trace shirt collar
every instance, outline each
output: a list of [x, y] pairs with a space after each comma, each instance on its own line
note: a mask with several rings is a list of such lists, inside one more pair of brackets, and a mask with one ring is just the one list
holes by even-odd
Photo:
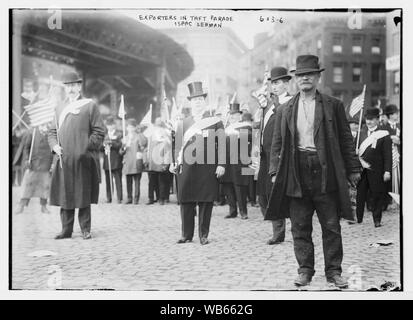
[[374, 127], [370, 129], [369, 127], [368, 130], [369, 132], [373, 132], [374, 131], [379, 127], [377, 126]]

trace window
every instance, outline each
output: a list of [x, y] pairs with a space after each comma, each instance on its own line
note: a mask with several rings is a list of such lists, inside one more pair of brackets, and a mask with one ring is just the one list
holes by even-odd
[[357, 36], [353, 36], [352, 49], [352, 53], [354, 54], [358, 54], [362, 53], [362, 37], [358, 35]]
[[362, 82], [362, 67], [360, 63], [355, 63], [353, 64], [352, 73], [352, 81], [354, 82], [358, 82], [358, 83]]
[[336, 83], [342, 83], [343, 81], [343, 66], [340, 64], [334, 64], [333, 69], [333, 82]]
[[399, 94], [400, 92], [400, 71], [396, 71], [394, 72], [393, 73], [393, 84], [394, 82], [393, 89], [393, 94]]
[[342, 36], [338, 35], [334, 35], [336, 36], [333, 36], [333, 43], [332, 45], [333, 53], [342, 53], [342, 44], [343, 40]]
[[381, 53], [380, 42], [380, 38], [376, 37], [375, 36], [372, 40], [372, 44], [371, 51], [372, 54], [379, 54]]
[[375, 83], [379, 83], [381, 78], [381, 65], [376, 63], [375, 63], [371, 65], [371, 82]]

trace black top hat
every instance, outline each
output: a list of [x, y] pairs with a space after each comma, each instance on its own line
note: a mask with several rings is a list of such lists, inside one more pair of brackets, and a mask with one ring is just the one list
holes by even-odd
[[229, 106], [230, 106], [229, 111], [230, 114], [241, 113], [243, 113], [240, 110], [240, 104], [237, 102], [232, 102], [234, 103], [230, 103]]
[[127, 125], [130, 126], [136, 127], [137, 125], [137, 123], [135, 119], [131, 118], [130, 118], [128, 119], [127, 120]]
[[399, 112], [399, 110], [396, 105], [392, 104], [388, 105], [387, 104], [383, 110], [383, 112], [385, 115], [389, 115]]
[[365, 118], [368, 119], [379, 118], [380, 116], [380, 110], [378, 108], [372, 107], [374, 108], [368, 108], [365, 113]]
[[202, 86], [202, 82], [201, 82], [197, 81], [199, 82], [193, 82], [188, 84], [189, 91], [190, 95], [187, 97], [188, 99], [189, 100], [195, 97], [197, 97], [201, 96], [206, 97], [207, 95], [208, 94], [204, 92]]
[[81, 77], [75, 72], [68, 72], [63, 74], [62, 79], [63, 84], [77, 83], [81, 83], [82, 81]]
[[271, 69], [270, 79], [269, 77], [268, 80], [273, 81], [279, 80], [280, 79], [284, 79], [289, 80], [292, 78], [288, 73], [287, 69], [282, 67], [275, 67]]
[[291, 70], [291, 72], [294, 72], [296, 76], [297, 75], [302, 74], [316, 72], [321, 72], [325, 70], [325, 68], [320, 68], [319, 59], [317, 56], [313, 55], [301, 55], [296, 58], [296, 68]]

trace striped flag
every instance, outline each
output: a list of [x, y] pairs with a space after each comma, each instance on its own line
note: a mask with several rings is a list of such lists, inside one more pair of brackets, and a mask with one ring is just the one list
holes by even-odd
[[365, 84], [362, 93], [358, 96], [354, 98], [350, 106], [349, 110], [349, 114], [352, 118], [353, 117], [364, 107], [365, 91], [366, 87]]
[[35, 103], [24, 107], [29, 117], [31, 126], [36, 127], [47, 123], [53, 121], [55, 114], [56, 102], [53, 98], [48, 98], [39, 101]]
[[398, 167], [397, 166], [399, 165], [400, 155], [396, 146], [394, 145], [393, 144], [392, 153], [392, 165], [393, 169]]

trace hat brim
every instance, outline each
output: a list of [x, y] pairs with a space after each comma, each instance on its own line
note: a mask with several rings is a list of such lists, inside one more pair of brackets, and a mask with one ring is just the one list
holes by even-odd
[[307, 68], [309, 69], [290, 70], [290, 72], [295, 74], [296, 75], [300, 75], [304, 74], [317, 72], [319, 73], [325, 70], [325, 68], [317, 69]]
[[68, 84], [77, 83], [81, 83], [84, 81], [81, 79], [76, 79], [78, 80], [66, 81], [62, 83], [64, 84]]
[[190, 100], [193, 98], [203, 96], [205, 98], [207, 95], [207, 93], [203, 93], [205, 94], [201, 94], [189, 96], [188, 95], [187, 99]]
[[236, 113], [242, 114], [242, 111], [229, 111], [229, 114], [238, 114]]
[[275, 77], [273, 78], [269, 77], [268, 80], [273, 81], [284, 79], [292, 80], [290, 79], [293, 78], [289, 75], [284, 75], [282, 76]]

